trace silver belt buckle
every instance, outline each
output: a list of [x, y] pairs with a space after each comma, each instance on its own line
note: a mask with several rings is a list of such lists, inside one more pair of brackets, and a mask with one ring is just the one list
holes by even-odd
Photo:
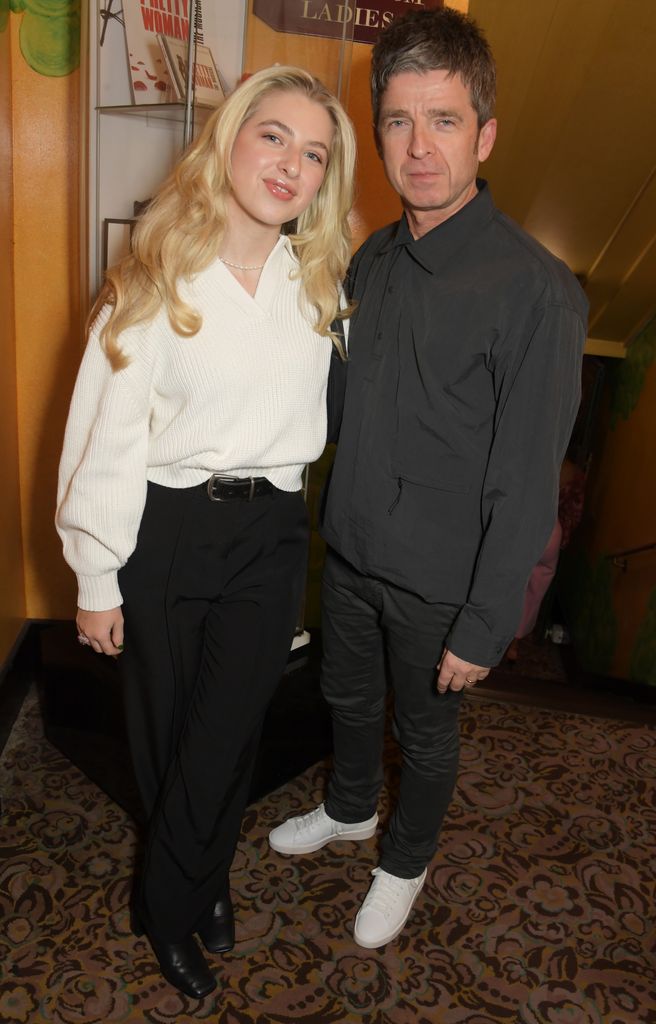
[[230, 483], [234, 482], [234, 478], [217, 473], [213, 473], [209, 479], [207, 485], [207, 492], [210, 500], [217, 502], [223, 502], [226, 500], [214, 494], [213, 489], [215, 482], [223, 482]]
[[242, 484], [249, 480], [249, 490], [247, 499], [249, 502], [253, 501], [255, 494], [256, 481], [254, 477], [246, 478], [242, 478], [226, 476], [218, 473], [213, 473], [209, 479], [207, 485], [207, 492], [210, 500], [218, 502], [224, 502], [230, 499], [225, 499], [218, 496], [213, 493], [213, 489], [215, 482], [224, 482], [228, 484]]

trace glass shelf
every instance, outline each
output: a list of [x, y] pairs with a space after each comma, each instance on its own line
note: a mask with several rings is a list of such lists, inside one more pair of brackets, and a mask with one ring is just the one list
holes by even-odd
[[[121, 104], [96, 106], [98, 113], [127, 115], [134, 117], [153, 117], [171, 121], [183, 122], [185, 115], [185, 104], [178, 102], [171, 103], [151, 104]], [[196, 103], [193, 107], [194, 114], [206, 117], [216, 108]]]

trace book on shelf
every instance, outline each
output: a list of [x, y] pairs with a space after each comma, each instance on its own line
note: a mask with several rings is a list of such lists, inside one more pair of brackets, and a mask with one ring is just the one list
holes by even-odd
[[[196, 44], [193, 71], [194, 102], [200, 105], [217, 106], [223, 101], [224, 95], [218, 71], [210, 48], [203, 44]], [[188, 71], [188, 44], [160, 34], [158, 40], [177, 99], [183, 102], [186, 96], [186, 86]]]
[[[183, 90], [179, 90], [176, 74], [178, 52], [183, 53], [186, 65], [189, 30], [188, 3], [177, 0], [164, 4], [159, 0], [123, 0], [122, 6], [131, 85], [134, 104], [156, 104], [184, 100], [185, 95], [183, 74]], [[202, 53], [203, 70], [197, 69], [196, 78], [202, 79], [203, 99], [199, 97], [197, 88], [196, 101], [214, 105], [224, 98], [214, 59], [207, 65], [207, 59], [212, 57], [203, 32], [203, 9], [201, 0], [196, 1], [196, 63], [200, 65]], [[175, 60], [170, 66], [159, 40], [165, 40], [170, 46]], [[217, 90], [212, 83], [218, 83], [219, 99], [212, 99]]]

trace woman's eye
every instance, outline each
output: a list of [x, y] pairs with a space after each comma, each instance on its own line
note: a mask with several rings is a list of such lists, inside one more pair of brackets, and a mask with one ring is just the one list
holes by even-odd
[[324, 163], [319, 153], [311, 152], [307, 152], [306, 155], [308, 157], [319, 164]]
[[273, 133], [266, 133], [263, 137], [268, 140], [278, 143], [280, 142], [280, 140], [278, 136]]

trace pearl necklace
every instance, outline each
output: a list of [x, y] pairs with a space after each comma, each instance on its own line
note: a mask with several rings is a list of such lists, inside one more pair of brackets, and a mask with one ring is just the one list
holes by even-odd
[[224, 264], [232, 268], [246, 271], [261, 270], [265, 264], [259, 265], [244, 265], [232, 262], [226, 258], [219, 256], [219, 260]]

